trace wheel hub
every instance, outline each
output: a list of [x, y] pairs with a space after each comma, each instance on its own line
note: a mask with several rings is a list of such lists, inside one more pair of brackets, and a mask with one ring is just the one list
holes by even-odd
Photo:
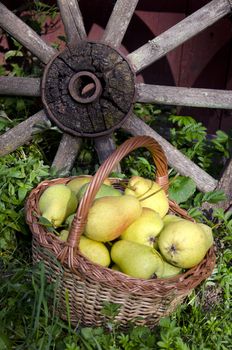
[[46, 66], [42, 82], [42, 98], [44, 106], [49, 118], [62, 130], [71, 134], [79, 136], [94, 137], [105, 135], [110, 133], [120, 126], [125, 120], [133, 106], [135, 90], [135, 75], [129, 64], [121, 53], [105, 44], [83, 41], [78, 43], [78, 46], [68, 46], [60, 53]]

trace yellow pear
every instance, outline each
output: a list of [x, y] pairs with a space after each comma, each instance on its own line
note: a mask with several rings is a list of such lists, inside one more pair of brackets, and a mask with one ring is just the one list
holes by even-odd
[[167, 278], [175, 276], [181, 273], [182, 269], [182, 268], [175, 266], [172, 265], [165, 261], [164, 262], [164, 270], [162, 275], [161, 278]]
[[147, 207], [152, 209], [159, 213], [162, 219], [167, 213], [169, 208], [168, 198], [166, 194], [162, 187], [155, 182], [151, 180], [138, 176], [132, 176], [128, 183], [127, 187], [125, 190], [125, 194], [129, 194], [135, 196], [140, 200], [142, 207]]
[[153, 210], [149, 208], [142, 208], [142, 212], [140, 217], [133, 222], [122, 234], [119, 238], [147, 245], [156, 248], [155, 244], [157, 243], [157, 237], [163, 227], [163, 222], [159, 214]]
[[81, 236], [80, 239], [79, 245], [79, 249], [82, 254], [83, 255], [91, 261], [102, 266], [107, 267], [109, 266], [111, 261], [109, 252], [105, 245], [103, 243], [99, 242], [89, 239], [84, 236]]
[[[74, 178], [67, 183], [67, 185], [77, 196], [77, 194], [82, 186], [85, 184], [89, 183], [92, 179], [92, 176], [87, 177], [83, 176], [76, 176], [78, 177]], [[110, 180], [108, 178], [104, 181], [104, 185], [105, 184], [110, 186], [111, 184]]]
[[199, 263], [204, 257], [208, 249], [208, 243], [204, 232], [202, 228], [197, 224], [193, 222], [186, 220], [182, 220], [170, 223], [164, 227], [160, 234], [158, 239], [158, 243], [159, 249], [161, 253], [168, 262], [176, 266], [183, 268], [189, 268], [193, 267]]
[[56, 184], [46, 188], [41, 195], [39, 199], [39, 208], [41, 215], [47, 219], [52, 223], [54, 227], [59, 227], [70, 214], [74, 213], [77, 207], [78, 202], [74, 192], [72, 192], [70, 188], [63, 184]]
[[207, 225], [202, 223], [198, 223], [198, 224], [203, 230], [206, 236], [207, 242], [207, 248], [208, 246], [207, 250], [213, 245], [214, 241], [213, 235], [212, 228]]
[[[102, 184], [97, 192], [95, 196], [95, 199], [107, 196], [122, 196], [122, 194], [119, 190], [114, 188], [114, 187], [108, 185]], [[89, 185], [90, 184], [86, 183], [80, 189], [77, 194], [78, 201], [80, 201], [84, 195]]]
[[122, 272], [132, 277], [144, 279], [147, 279], [155, 277], [161, 277], [163, 273], [164, 266], [163, 261], [159, 253], [154, 249], [148, 246], [134, 242], [129, 241], [125, 240], [119, 240], [114, 243], [111, 250], [111, 257], [113, 262], [117, 264]]
[[172, 214], [168, 214], [163, 217], [163, 221], [164, 225], [166, 225], [170, 223], [175, 222], [182, 220], [183, 220], [182, 218], [176, 215]]
[[89, 210], [87, 221], [85, 228], [85, 235], [89, 238], [98, 241], [105, 242], [113, 240], [120, 236], [123, 231], [135, 220], [141, 215], [142, 209], [141, 205], [137, 198], [132, 196], [126, 195], [120, 196], [111, 196], [99, 198], [95, 200], [92, 206]]

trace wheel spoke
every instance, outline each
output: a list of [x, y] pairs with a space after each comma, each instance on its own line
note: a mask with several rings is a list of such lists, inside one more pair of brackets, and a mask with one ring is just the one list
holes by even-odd
[[108, 22], [102, 38], [102, 41], [115, 47], [119, 47], [121, 43], [126, 31], [138, 2], [138, 0], [117, 0], [112, 13]]
[[0, 11], [1, 15], [0, 18], [0, 26], [17, 40], [30, 51], [41, 60], [45, 64], [56, 54], [56, 50], [44, 42], [37, 33], [33, 30], [20, 19], [9, 10], [0, 2]]
[[20, 146], [21, 146], [31, 140], [33, 137], [34, 131], [35, 133], [36, 124], [49, 122], [48, 121], [48, 117], [47, 119], [45, 112], [42, 110], [37, 113], [21, 123], [0, 136], [0, 156], [6, 155], [15, 150]]
[[[116, 148], [116, 146], [114, 140], [112, 136], [108, 136], [104, 137], [101, 137], [95, 138], [95, 148], [97, 152], [100, 163], [104, 162], [104, 160], [108, 158], [113, 152]], [[114, 170], [116, 172], [120, 172], [121, 170], [121, 168], [119, 164]]]
[[0, 95], [9, 95], [28, 96], [32, 96], [36, 97], [41, 95], [40, 92], [40, 78], [35, 78], [13, 77], [9, 76], [5, 77], [2, 77], [1, 75], [0, 80]]
[[182, 175], [191, 177], [195, 182], [197, 186], [200, 191], [206, 192], [214, 190], [217, 185], [217, 181], [199, 167], [185, 156], [162, 137], [147, 125], [140, 119], [134, 115], [131, 115], [126, 121], [123, 125], [122, 128], [133, 135], [147, 135], [152, 137], [158, 142], [159, 142], [165, 152], [166, 156], [167, 156], [168, 164], [172, 167]]
[[166, 86], [153, 85], [145, 84], [136, 84], [137, 92], [137, 102], [154, 103], [159, 104], [180, 106], [201, 107], [209, 108], [228, 109], [232, 109], [232, 91], [224, 90], [193, 88], [180, 87]]
[[73, 166], [81, 146], [82, 140], [79, 138], [72, 136], [68, 134], [63, 134], [59, 147], [53, 162], [52, 165], [57, 171], [62, 171], [62, 174], [68, 174], [70, 170], [71, 170]]
[[69, 43], [73, 41], [75, 42], [81, 39], [85, 39], [86, 38], [86, 34], [82, 17], [79, 6], [77, 0], [58, 0], [57, 2], [59, 7], [67, 38], [68, 43]]
[[197, 11], [166, 31], [144, 45], [127, 56], [134, 68], [137, 73], [165, 55], [169, 52], [200, 32], [207, 28], [214, 23], [227, 14], [231, 12], [231, 3], [227, 0], [214, 0], [209, 3]]

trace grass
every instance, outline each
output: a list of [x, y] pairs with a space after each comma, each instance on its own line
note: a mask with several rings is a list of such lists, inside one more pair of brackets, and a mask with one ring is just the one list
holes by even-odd
[[0, 349], [26, 349], [35, 350], [63, 349], [67, 350], [86, 349], [116, 349], [147, 349], [208, 350], [231, 349], [231, 289], [232, 273], [227, 264], [231, 257], [231, 251], [225, 250], [219, 257], [217, 267], [211, 277], [192, 293], [170, 318], [165, 318], [161, 320], [160, 324], [154, 332], [145, 327], [131, 327], [128, 332], [122, 332], [117, 329], [117, 323], [113, 321], [114, 311], [109, 305], [108, 310], [112, 315], [112, 321], [108, 324], [106, 329], [101, 328], [77, 327], [73, 329], [68, 322], [64, 322], [58, 318], [54, 312], [56, 308], [56, 287], [46, 283], [43, 262], [32, 267], [30, 260], [16, 259], [5, 265], [0, 280], [0, 322], [1, 326], [0, 337]]

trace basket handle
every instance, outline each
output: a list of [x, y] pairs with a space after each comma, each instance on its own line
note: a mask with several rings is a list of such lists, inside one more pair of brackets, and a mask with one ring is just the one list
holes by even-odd
[[91, 206], [96, 194], [104, 180], [107, 178], [117, 164], [127, 155], [132, 151], [138, 148], [143, 147], [147, 148], [150, 151], [157, 169], [155, 181], [161, 185], [166, 192], [168, 188], [168, 169], [166, 157], [162, 148], [156, 140], [149, 136], [135, 136], [127, 140], [122, 144], [103, 162], [90, 182], [84, 195], [79, 204], [77, 212], [72, 223], [66, 244], [71, 248], [78, 247], [80, 238], [85, 226], [89, 209]]

